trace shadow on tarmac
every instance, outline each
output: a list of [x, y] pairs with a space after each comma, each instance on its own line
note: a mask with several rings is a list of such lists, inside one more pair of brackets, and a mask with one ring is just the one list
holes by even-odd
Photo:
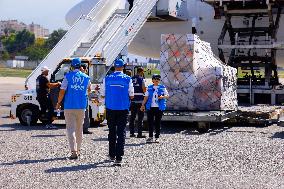
[[[56, 129], [49, 129], [45, 128], [45, 126], [40, 124], [36, 125], [28, 126], [24, 126], [19, 123], [15, 123], [13, 124], [5, 124], [1, 125], [0, 129], [1, 128], [0, 132], [3, 131], [22, 131], [22, 130], [26, 131], [39, 130], [53, 130], [66, 129], [65, 124], [52, 124], [54, 125], [58, 128]], [[6, 128], [8, 129], [3, 129]]]
[[284, 131], [280, 132], [278, 132], [274, 134], [271, 138], [274, 139], [284, 139]]
[[42, 163], [50, 162], [55, 161], [59, 161], [66, 160], [66, 157], [62, 157], [60, 158], [52, 158], [48, 159], [32, 160], [21, 160], [9, 163], [4, 163], [0, 164], [1, 165], [5, 165], [3, 166], [7, 165], [5, 166], [12, 165], [27, 164]]
[[93, 139], [92, 140], [92, 141], [97, 142], [107, 142], [108, 140], [108, 138], [95, 138]]
[[83, 165], [78, 165], [70, 167], [66, 167], [54, 168], [48, 169], [43, 172], [48, 173], [55, 173], [72, 172], [83, 171], [85, 170], [98, 168], [105, 167], [114, 167], [110, 164], [106, 164], [106, 163], [110, 163], [112, 161], [108, 160], [104, 160], [104, 161], [91, 164]]
[[43, 138], [56, 137], [66, 137], [66, 135], [55, 135], [57, 134], [53, 135], [47, 134], [49, 135], [34, 135], [30, 137], [35, 138]]
[[[196, 124], [187, 122], [162, 122], [161, 134], [170, 134], [181, 133], [187, 135], [201, 135], [204, 133], [200, 133], [196, 130], [197, 128]], [[211, 123], [209, 131], [206, 133], [209, 133], [209, 135], [216, 135], [223, 132], [228, 132], [226, 131], [232, 127], [230, 126], [224, 126], [224, 124], [220, 123]]]

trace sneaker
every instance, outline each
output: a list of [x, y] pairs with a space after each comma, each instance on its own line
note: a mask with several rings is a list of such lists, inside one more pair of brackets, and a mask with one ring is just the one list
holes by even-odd
[[83, 131], [83, 134], [93, 134], [93, 132], [89, 131]]
[[121, 160], [115, 160], [113, 164], [115, 166], [121, 166], [122, 162]]
[[141, 134], [139, 134], [138, 133], [137, 138], [146, 138], [146, 136]]
[[146, 143], [153, 143], [153, 139], [154, 138], [151, 137], [147, 138]]
[[71, 152], [71, 157], [70, 155], [69, 159], [72, 160], [78, 159], [78, 156], [76, 152]]
[[136, 135], [134, 134], [130, 134], [131, 139], [132, 137], [136, 137]]
[[155, 138], [155, 143], [159, 143], [160, 142], [159, 138]]
[[46, 128], [53, 129], [57, 129], [57, 127], [56, 126], [52, 124], [48, 124], [47, 126], [46, 124]]

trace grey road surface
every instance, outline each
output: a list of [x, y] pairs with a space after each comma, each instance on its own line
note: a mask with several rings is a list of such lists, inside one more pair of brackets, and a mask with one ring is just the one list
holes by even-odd
[[214, 188], [219, 189], [230, 188], [284, 188], [284, 129], [275, 125], [264, 127], [235, 127], [217, 126], [212, 128], [209, 133], [199, 134], [188, 124], [177, 123], [173, 124], [164, 124], [162, 130], [161, 144], [145, 144], [145, 139], [127, 138], [125, 149], [124, 163], [122, 167], [113, 167], [111, 162], [106, 159], [108, 144], [107, 138], [108, 132], [107, 127], [91, 128], [94, 134], [90, 135], [84, 135], [81, 160], [73, 161], [65, 159], [69, 156], [64, 124], [56, 124], [60, 128], [56, 130], [48, 130], [39, 125], [26, 127], [19, 125], [18, 120], [12, 120], [8, 119], [10, 94], [15, 90], [23, 88], [22, 83], [12, 82], [4, 85], [0, 77], [0, 103], [1, 107], [0, 146], [0, 188], [91, 188], [98, 189], [127, 188], [152, 189], [167, 188], [173, 189], [182, 188], [201, 188]]

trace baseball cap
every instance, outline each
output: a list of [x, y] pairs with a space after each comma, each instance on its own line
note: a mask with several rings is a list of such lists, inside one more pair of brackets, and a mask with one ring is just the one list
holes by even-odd
[[114, 66], [117, 67], [123, 67], [125, 64], [123, 60], [121, 59], [117, 59], [116, 61], [115, 59]]
[[43, 66], [42, 68], [41, 66], [41, 70], [42, 72], [46, 71], [50, 71], [50, 70], [47, 66]]
[[76, 68], [80, 68], [81, 64], [81, 62], [80, 58], [73, 58], [71, 64], [72, 67]]

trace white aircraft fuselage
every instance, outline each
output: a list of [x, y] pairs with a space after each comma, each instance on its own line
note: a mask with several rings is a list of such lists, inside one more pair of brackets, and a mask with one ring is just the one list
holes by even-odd
[[[217, 51], [218, 39], [221, 33], [222, 28], [224, 24], [225, 20], [224, 18], [218, 19], [214, 19], [214, 10], [212, 6], [206, 3], [199, 0], [187, 0], [187, 12], [188, 20], [186, 21], [153, 22], [146, 22], [142, 28], [134, 39], [129, 46], [128, 50], [130, 53], [146, 57], [159, 58], [160, 54], [161, 34], [175, 33], [176, 34], [186, 34], [191, 33], [192, 29], [192, 18], [197, 18], [196, 28], [197, 30], [197, 34], [201, 39], [210, 43], [213, 51], [217, 55], [218, 49]], [[75, 6], [70, 10], [66, 16], [66, 20], [69, 25], [72, 25], [77, 18], [82, 14], [86, 14], [99, 0], [84, 0]], [[279, 42], [284, 42], [284, 19], [280, 19], [280, 25], [278, 33], [277, 38]], [[242, 18], [233, 18], [232, 23], [233, 27], [247, 27], [247, 26]], [[280, 49], [277, 53], [277, 59], [276, 61], [279, 66], [284, 66], [284, 53]], [[259, 26], [268, 26], [268, 18], [263, 18], [262, 20], [258, 20], [256, 24]], [[121, 0], [121, 8], [125, 7], [126, 0]]]

